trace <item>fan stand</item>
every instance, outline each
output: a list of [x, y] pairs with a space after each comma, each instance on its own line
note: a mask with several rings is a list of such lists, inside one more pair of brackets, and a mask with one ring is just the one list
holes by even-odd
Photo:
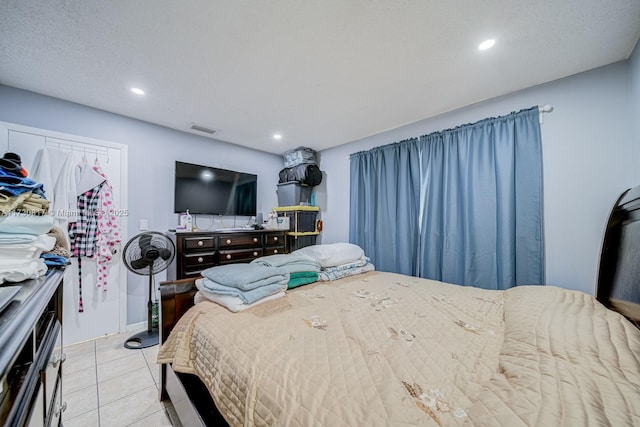
[[148, 309], [147, 330], [136, 334], [127, 339], [124, 344], [124, 347], [128, 349], [140, 349], [150, 347], [159, 344], [159, 332], [158, 328], [152, 328], [152, 302], [151, 298], [152, 292], [152, 285], [153, 273], [152, 268], [149, 275], [148, 296], [148, 302], [147, 307]]

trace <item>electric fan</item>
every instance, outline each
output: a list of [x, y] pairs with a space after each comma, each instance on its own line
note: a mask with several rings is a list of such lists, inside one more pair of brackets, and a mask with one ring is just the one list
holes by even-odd
[[175, 247], [172, 241], [164, 234], [157, 232], [146, 232], [137, 235], [128, 241], [124, 248], [122, 258], [128, 270], [136, 274], [149, 277], [148, 294], [147, 330], [134, 335], [125, 341], [124, 347], [131, 349], [145, 348], [155, 345], [159, 343], [159, 334], [157, 328], [153, 328], [152, 321], [152, 289], [153, 275], [166, 269], [173, 260], [175, 253]]

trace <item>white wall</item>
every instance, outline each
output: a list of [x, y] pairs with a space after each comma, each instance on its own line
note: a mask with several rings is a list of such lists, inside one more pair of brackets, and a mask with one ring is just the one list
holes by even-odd
[[541, 126], [543, 149], [546, 280], [547, 284], [594, 293], [601, 241], [609, 210], [620, 193], [634, 184], [630, 123], [632, 119], [629, 109], [628, 80], [629, 63], [625, 61], [490, 100], [379, 134], [320, 153], [321, 169], [326, 172], [325, 187], [319, 188], [316, 196], [324, 224], [323, 243], [348, 241], [349, 193], [349, 162], [345, 157], [351, 153], [441, 130], [537, 105], [551, 104], [555, 109], [552, 113], [544, 115], [544, 122]]
[[[279, 171], [283, 166], [282, 157], [203, 137], [182, 132], [100, 110], [6, 86], [0, 85], [0, 120], [65, 133], [121, 143], [128, 145], [128, 196], [128, 206], [121, 206], [129, 209], [128, 226], [128, 236], [132, 237], [138, 233], [140, 219], [147, 219], [151, 230], [165, 231], [177, 225], [177, 215], [173, 213], [174, 162], [177, 160], [258, 174], [258, 212], [267, 212], [277, 205], [276, 191]], [[146, 320], [147, 278], [129, 273], [127, 287], [127, 324], [134, 324]], [[198, 225], [205, 228], [212, 222], [209, 216], [199, 217]], [[162, 273], [157, 276], [157, 281], [167, 277]]]
[[629, 77], [630, 113], [632, 130], [633, 146], [634, 174], [634, 181], [640, 184], [640, 42], [638, 42], [629, 60]]

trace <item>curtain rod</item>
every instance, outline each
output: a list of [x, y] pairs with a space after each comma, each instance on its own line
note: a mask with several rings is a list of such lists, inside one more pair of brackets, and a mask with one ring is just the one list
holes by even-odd
[[[547, 104], [543, 106], [538, 106], [539, 116], [539, 123], [541, 124], [544, 122], [543, 117], [543, 113], [548, 113], [553, 112], [554, 108], [551, 104]], [[350, 161], [350, 155], [346, 155], [346, 159]]]

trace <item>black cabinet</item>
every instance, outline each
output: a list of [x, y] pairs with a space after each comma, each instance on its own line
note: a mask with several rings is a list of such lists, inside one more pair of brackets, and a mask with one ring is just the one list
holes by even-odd
[[[62, 287], [63, 270], [51, 270], [44, 277], [19, 283], [21, 289], [14, 299], [0, 313], [0, 426], [60, 426], [61, 414], [66, 406], [62, 401], [62, 364], [65, 358], [62, 349]], [[12, 282], [6, 285], [17, 285]]]

